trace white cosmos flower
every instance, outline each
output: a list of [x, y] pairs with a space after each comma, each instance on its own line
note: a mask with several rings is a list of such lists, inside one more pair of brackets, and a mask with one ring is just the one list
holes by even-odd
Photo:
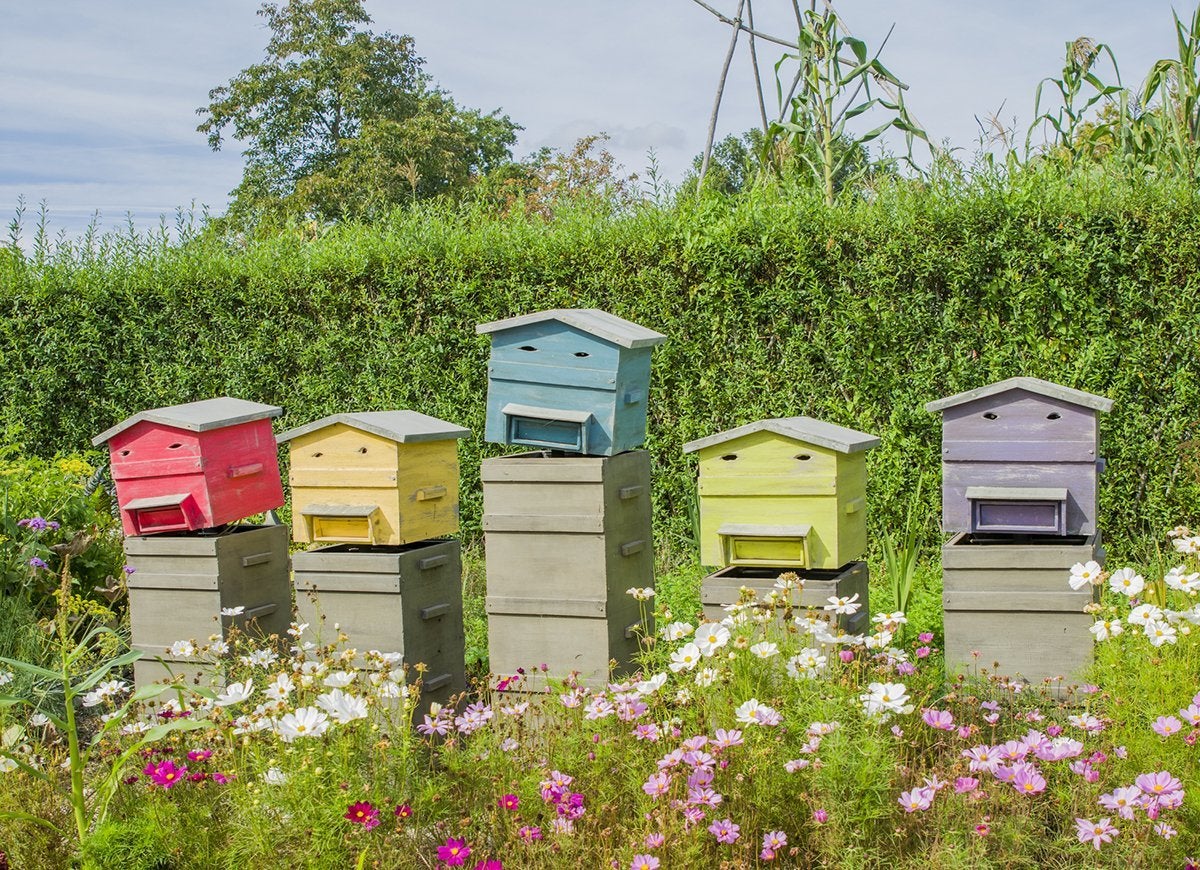
[[7, 755], [0, 755], [0, 774], [9, 773], [18, 768], [17, 762]]
[[635, 689], [639, 695], [649, 695], [654, 693], [666, 683], [668, 677], [665, 672], [661, 672], [649, 678], [636, 684]]
[[702, 668], [697, 673], [695, 677], [695, 685], [702, 687], [706, 687], [712, 685], [716, 680], [718, 676], [718, 672], [714, 669], [710, 668]]
[[907, 713], [912, 711], [913, 707], [908, 702], [907, 689], [905, 685], [897, 683], [882, 683], [874, 682], [869, 684], [868, 691], [859, 697], [868, 716], [881, 716], [892, 713]]
[[1188, 574], [1184, 574], [1185, 569], [1181, 566], [1177, 566], [1169, 571], [1164, 577], [1165, 583], [1169, 587], [1189, 594], [1200, 590], [1200, 572]]
[[14, 674], [10, 671], [6, 669], [0, 669], [0, 687], [11, 683], [14, 679]]
[[851, 615], [855, 613], [863, 606], [858, 602], [859, 594], [855, 593], [854, 595], [847, 597], [838, 597], [832, 596], [827, 599], [830, 604], [824, 605], [824, 610], [833, 612], [840, 615]]
[[1176, 629], [1166, 622], [1158, 620], [1151, 620], [1145, 625], [1144, 630], [1145, 634], [1153, 646], [1159, 647], [1166, 643], [1174, 644], [1177, 640], [1177, 634]]
[[740, 724], [752, 725], [764, 724], [773, 722], [778, 725], [778, 713], [772, 708], [759, 702], [756, 698], [751, 698], [735, 709], [735, 717]]
[[764, 641], [750, 647], [749, 651], [753, 654], [762, 659], [767, 659], [779, 654], [778, 646], [772, 642]]
[[278, 655], [273, 650], [267, 649], [257, 650], [246, 656], [240, 658], [241, 662], [247, 666], [267, 668], [278, 660]]
[[292, 742], [299, 738], [321, 736], [328, 728], [328, 718], [325, 713], [313, 707], [303, 707], [285, 715], [275, 723], [275, 731], [284, 742]]
[[1127, 618], [1127, 622], [1134, 625], [1144, 626], [1153, 621], [1161, 620], [1163, 616], [1162, 610], [1153, 604], [1145, 603], [1132, 609]]
[[269, 699], [277, 701], [284, 701], [289, 697], [291, 692], [295, 689], [295, 685], [290, 676], [286, 673], [281, 672], [270, 682], [265, 690], [265, 693]]
[[213, 640], [208, 646], [208, 652], [213, 655], [218, 656], [222, 656], [228, 653], [230, 648], [228, 642], [221, 640]]
[[864, 644], [867, 649], [885, 649], [890, 646], [894, 636], [892, 632], [888, 630], [882, 630], [865, 638]]
[[262, 774], [262, 781], [267, 784], [272, 785], [280, 785], [285, 784], [288, 780], [288, 776], [279, 767], [272, 767]]
[[233, 607], [226, 607], [221, 609], [221, 615], [227, 617], [233, 617], [242, 615], [245, 610], [245, 606], [235, 606]]
[[637, 600], [642, 601], [648, 600], [655, 596], [655, 589], [648, 587], [642, 588], [634, 587], [627, 590], [627, 594], [633, 597]]
[[332, 671], [323, 681], [324, 685], [334, 688], [344, 688], [350, 685], [354, 682], [356, 675], [353, 671]]
[[215, 702], [217, 706], [228, 706], [239, 703], [248, 699], [253, 694], [253, 681], [248, 678], [245, 682], [233, 683], [226, 687], [224, 691], [218, 694]]
[[695, 668], [701, 657], [700, 648], [694, 643], [688, 643], [671, 653], [671, 662], [669, 667], [672, 672], [690, 671]]
[[729, 643], [731, 635], [728, 627], [719, 623], [706, 622], [696, 628], [695, 643], [702, 655], [707, 657], [711, 656], [719, 649]]
[[335, 689], [319, 696], [316, 701], [317, 705], [327, 712], [337, 723], [344, 724], [359, 719], [364, 718], [369, 714], [365, 699], [345, 693], [340, 689]]
[[1124, 628], [1119, 619], [1103, 620], [1095, 622], [1089, 629], [1094, 636], [1097, 642], [1101, 642], [1117, 636], [1124, 632]]
[[684, 622], [673, 622], [663, 627], [661, 631], [663, 638], [669, 641], [679, 640], [691, 634], [694, 629], [691, 624]]
[[181, 658], [191, 658], [196, 652], [194, 645], [188, 640], [180, 640], [173, 643], [169, 649], [170, 656]]
[[1071, 567], [1068, 582], [1073, 590], [1080, 590], [1085, 586], [1094, 584], [1101, 573], [1101, 567], [1097, 561], [1089, 561], [1085, 563], [1077, 563]]
[[1173, 545], [1178, 552], [1186, 554], [1200, 554], [1200, 536], [1178, 537], [1173, 541]]
[[1110, 575], [1109, 583], [1110, 589], [1115, 592], [1121, 593], [1131, 598], [1139, 594], [1145, 587], [1145, 580], [1131, 568], [1126, 567], [1117, 570]]
[[804, 648], [796, 655], [787, 660], [786, 667], [788, 674], [794, 678], [801, 678], [810, 679], [816, 677], [827, 668], [827, 658], [818, 648]]

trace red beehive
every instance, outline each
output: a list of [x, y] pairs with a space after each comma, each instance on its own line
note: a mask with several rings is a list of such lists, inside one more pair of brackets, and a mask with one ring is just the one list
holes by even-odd
[[280, 415], [283, 408], [233, 398], [223, 397], [140, 412], [92, 439], [93, 446], [108, 442], [112, 475], [126, 535], [189, 531], [218, 526], [278, 507], [285, 502], [270, 419]]

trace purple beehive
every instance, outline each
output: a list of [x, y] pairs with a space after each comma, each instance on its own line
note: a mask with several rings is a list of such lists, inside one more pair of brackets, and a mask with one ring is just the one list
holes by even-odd
[[983, 534], [1093, 535], [1096, 531], [1098, 476], [1105, 464], [1099, 456], [1098, 413], [1111, 410], [1112, 400], [1035, 378], [1017, 377], [928, 403], [925, 409], [943, 414], [943, 531]]

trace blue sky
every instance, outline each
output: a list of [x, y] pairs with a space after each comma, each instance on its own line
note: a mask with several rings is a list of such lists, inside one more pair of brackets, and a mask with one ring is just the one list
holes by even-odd
[[[22, 194], [32, 210], [46, 199], [52, 232], [79, 233], [97, 209], [104, 226], [120, 225], [128, 212], [138, 227], [154, 226], [160, 215], [194, 203], [220, 214], [240, 177], [241, 159], [237, 141], [214, 154], [195, 128], [208, 91], [260, 59], [268, 36], [253, 0], [51, 0], [35, 4], [4, 0], [0, 44], [0, 205], [6, 223]], [[412, 34], [427, 71], [464, 106], [502, 110], [523, 126], [517, 157], [546, 146], [568, 149], [578, 137], [606, 130], [610, 149], [627, 170], [643, 173], [652, 147], [668, 180], [678, 180], [701, 149], [729, 30], [690, 0], [441, 0], [437, 3], [367, 0], [373, 30]], [[1138, 86], [1154, 60], [1174, 51], [1171, 5], [1167, 0], [1027, 2], [1023, 0], [844, 0], [836, 6], [855, 34], [875, 48], [892, 24], [896, 26], [882, 59], [906, 83], [910, 109], [936, 140], [948, 140], [969, 155], [979, 147], [977, 117], [997, 112], [1024, 135], [1038, 80], [1060, 72], [1064, 43], [1083, 34], [1112, 45], [1126, 84]], [[758, 122], [746, 43], [741, 41], [723, 101], [718, 135], [742, 131]], [[790, 0], [755, 0], [756, 27], [785, 37], [794, 31]], [[769, 85], [782, 49], [758, 43], [760, 65]], [[710, 5], [732, 14], [737, 0], [710, 0]]]

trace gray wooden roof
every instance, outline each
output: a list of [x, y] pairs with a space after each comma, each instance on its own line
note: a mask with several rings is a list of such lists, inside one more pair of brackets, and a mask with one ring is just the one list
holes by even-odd
[[284, 411], [281, 407], [228, 397], [221, 397], [194, 402], [142, 411], [92, 438], [92, 445], [97, 446], [139, 422], [146, 421], [194, 432], [202, 432], [262, 419], [279, 417]]
[[928, 412], [940, 412], [949, 408], [987, 397], [1013, 390], [1020, 389], [1073, 404], [1107, 413], [1113, 406], [1113, 401], [1104, 397], [1066, 387], [1041, 379], [1029, 377], [1015, 377], [927, 403], [924, 407]]
[[783, 418], [772, 418], [751, 423], [687, 443], [682, 447], [686, 454], [762, 431], [772, 432], [800, 442], [823, 447], [848, 454], [865, 451], [877, 446], [881, 441], [878, 437], [805, 416]]
[[338, 423], [400, 443], [412, 443], [461, 438], [471, 435], [469, 430], [436, 418], [410, 410], [393, 410], [334, 414], [280, 434], [276, 438], [277, 443], [285, 443], [312, 432]]
[[556, 320], [626, 348], [652, 347], [666, 340], [667, 336], [598, 309], [554, 309], [477, 325], [476, 334], [486, 334], [508, 330], [549, 320]]

